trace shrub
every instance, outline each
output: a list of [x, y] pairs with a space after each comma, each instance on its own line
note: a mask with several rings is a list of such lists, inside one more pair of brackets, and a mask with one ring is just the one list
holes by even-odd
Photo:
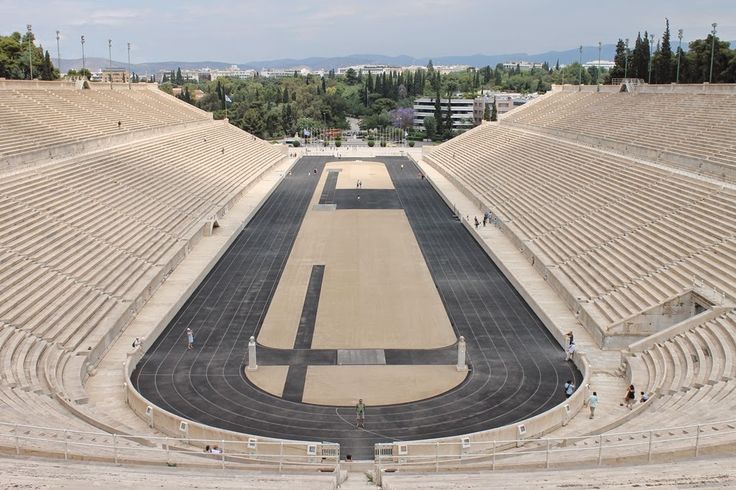
[[324, 140], [326, 141], [323, 141], [323, 147], [328, 147], [329, 144], [328, 141]]
[[415, 141], [411, 140], [409, 141], [408, 142], [408, 146], [413, 148], [415, 145]]
[[341, 140], [337, 139], [339, 140], [335, 140], [335, 147], [341, 147]]
[[296, 148], [296, 147], [300, 147], [300, 141], [296, 140], [292, 142], [292, 146]]
[[372, 139], [369, 139], [367, 142], [368, 146], [372, 148], [373, 146], [374, 148], [375, 143], [376, 142]]
[[380, 142], [380, 146], [382, 147], [386, 147], [387, 145], [386, 141], [382, 139]]

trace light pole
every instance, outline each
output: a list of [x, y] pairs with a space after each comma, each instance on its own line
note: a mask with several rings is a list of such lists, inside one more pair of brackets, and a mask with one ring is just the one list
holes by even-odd
[[57, 52], [57, 68], [58, 66], [59, 74], [59, 75], [61, 79], [61, 72], [60, 51], [60, 31], [56, 29]]
[[650, 34], [649, 48], [649, 59], [648, 80], [647, 84], [651, 84], [652, 68], [653, 50], [653, 46], [654, 34]]
[[712, 34], [712, 44], [711, 55], [710, 70], [709, 83], [712, 83], [713, 73], [714, 60], [715, 44], [716, 31], [717, 23], [713, 23], [712, 25], [713, 29]]
[[579, 85], [582, 85], [582, 54], [583, 48], [581, 44], [579, 47]]
[[85, 37], [83, 34], [81, 37], [82, 58], [83, 66], [83, 70], [86, 70], [85, 51], [84, 52]]
[[679, 83], [680, 69], [680, 64], [682, 49], [681, 49], [683, 34], [683, 29], [678, 29], [678, 38], [679, 42], [678, 49], [677, 68], [676, 77], [676, 83]]
[[130, 42], [128, 42], [127, 45], [128, 65], [128, 79], [129, 89], [131, 89], [131, 82], [130, 53]]
[[630, 55], [629, 46], [629, 38], [626, 38], [625, 43], [625, 68], [624, 79], [628, 78], [627, 77], [628, 67], [628, 63]]
[[112, 68], [111, 59], [111, 45], [112, 43], [111, 39], [108, 39], [109, 60], [109, 68]]
[[31, 80], [33, 79], [32, 56], [32, 26], [31, 24], [27, 24], [27, 30], [29, 46], [28, 51], [29, 49], [29, 79]]

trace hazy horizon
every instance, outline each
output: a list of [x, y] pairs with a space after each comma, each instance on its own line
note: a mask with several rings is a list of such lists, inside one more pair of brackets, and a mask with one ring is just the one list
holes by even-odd
[[619, 37], [635, 39], [637, 32], [647, 30], [659, 39], [664, 29], [665, 17], [669, 17], [673, 46], [677, 44], [677, 29], [684, 29], [683, 42], [707, 36], [713, 22], [718, 22], [718, 36], [726, 41], [736, 39], [736, 2], [721, 0], [697, 2], [668, 2], [657, 0], [644, 3], [628, 1], [601, 4], [575, 0], [563, 6], [537, 0], [528, 0], [514, 3], [473, 0], [406, 0], [402, 2], [344, 0], [338, 4], [321, 0], [306, 4], [290, 0], [266, 2], [224, 0], [212, 5], [184, 0], [172, 7], [139, 0], [123, 2], [76, 0], [37, 0], [30, 9], [22, 0], [4, 0], [0, 5], [0, 33], [23, 32], [27, 24], [32, 24], [37, 41], [56, 56], [56, 30], [60, 30], [61, 56], [65, 59], [81, 58], [80, 36], [85, 35], [85, 56], [108, 58], [107, 40], [112, 38], [112, 57], [117, 60], [127, 60], [127, 43], [131, 42], [131, 62], [136, 63], [171, 61], [219, 61], [237, 63], [288, 58], [335, 57], [365, 53], [422, 58], [455, 55], [522, 53], [533, 54], [556, 50], [566, 50], [578, 45], [614, 44]]

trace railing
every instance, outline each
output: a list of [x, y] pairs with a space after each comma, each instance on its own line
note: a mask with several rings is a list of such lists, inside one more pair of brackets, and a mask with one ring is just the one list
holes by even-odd
[[427, 442], [402, 442], [397, 453], [395, 444], [375, 444], [376, 473], [398, 471], [485, 470], [531, 468], [574, 467], [583, 464], [634, 463], [650, 462], [677, 457], [698, 456], [707, 452], [716, 452], [725, 446], [732, 447], [736, 444], [736, 420], [631, 432], [608, 433], [592, 436], [504, 440], [477, 442], [459, 438], [455, 441]]
[[[193, 466], [198, 467], [272, 469], [301, 471], [310, 470], [339, 473], [339, 445], [330, 443], [312, 444], [301, 456], [288, 451], [289, 441], [261, 441], [254, 438], [245, 441], [189, 439], [143, 435], [111, 434], [103, 432], [82, 431], [27, 425], [0, 423], [0, 450], [17, 455], [56, 457], [71, 460], [99, 461], [112, 463], [157, 464], [172, 466]], [[208, 446], [213, 452], [205, 452], [200, 449]]]
[[[277, 465], [280, 471], [286, 465], [316, 464], [331, 465], [337, 470], [339, 466], [340, 448], [337, 443], [290, 440], [263, 437], [222, 429], [182, 418], [150, 402], [137, 391], [130, 380], [131, 373], [148, 346], [146, 344], [129, 353], [124, 364], [125, 382], [123, 388], [127, 405], [150, 426], [172, 437], [163, 437], [163, 442], [177, 441], [190, 447], [197, 447], [200, 451], [207, 445], [217, 444], [221, 447], [226, 446], [233, 448], [247, 448], [242, 454], [238, 452], [238, 457], [246, 457], [249, 461], [267, 465], [274, 469]], [[154, 333], [146, 341], [157, 338], [158, 334]], [[151, 437], [143, 436], [140, 438], [152, 441]], [[155, 440], [159, 445], [162, 440]]]

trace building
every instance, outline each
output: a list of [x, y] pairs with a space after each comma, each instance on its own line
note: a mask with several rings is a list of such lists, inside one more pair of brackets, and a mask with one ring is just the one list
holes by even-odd
[[115, 67], [108, 68], [104, 68], [99, 72], [92, 75], [91, 81], [98, 81], [118, 83], [123, 83], [128, 82], [128, 73], [125, 68]]
[[223, 77], [243, 79], [252, 78], [256, 75], [256, 71], [252, 69], [241, 69], [236, 65], [232, 65], [225, 69], [221, 69], [209, 70], [210, 78], [212, 80]]
[[587, 68], [592, 67], [600, 67], [601, 69], [610, 70], [615, 67], [615, 61], [605, 60], [597, 61], [599, 60], [593, 60], [595, 61], [590, 61], [583, 64], [583, 67]]
[[[479, 124], [482, 119], [484, 107], [484, 98], [468, 99], [459, 98], [451, 100], [450, 104], [452, 115], [452, 130], [467, 130]], [[414, 126], [420, 129], [424, 129], [424, 119], [429, 116], [435, 117], [435, 98], [427, 97], [417, 98], [414, 103]], [[443, 120], [447, 115], [448, 98], [440, 99], [443, 117]]]
[[504, 69], [509, 70], [514, 70], [518, 67], [521, 72], [526, 72], [530, 71], [535, 68], [542, 68], [543, 64], [539, 62], [517, 61], [504, 62], [503, 65]]

